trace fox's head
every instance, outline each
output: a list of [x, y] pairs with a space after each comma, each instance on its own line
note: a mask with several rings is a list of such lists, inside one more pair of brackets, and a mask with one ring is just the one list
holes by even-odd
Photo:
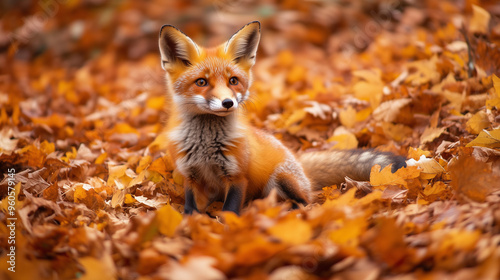
[[225, 116], [236, 110], [248, 97], [248, 90], [252, 81], [251, 68], [254, 64], [258, 45], [260, 38], [260, 23], [255, 21], [246, 25], [237, 32], [226, 42], [214, 48], [206, 49], [199, 46], [178, 29], [170, 25], [163, 25], [160, 31], [159, 44], [162, 67], [167, 73], [167, 78], [170, 88], [173, 92], [173, 99], [183, 112], [189, 112], [195, 114], [212, 114], [220, 116]]

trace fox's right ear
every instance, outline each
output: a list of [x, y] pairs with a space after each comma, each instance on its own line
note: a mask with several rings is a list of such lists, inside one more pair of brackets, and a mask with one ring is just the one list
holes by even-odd
[[192, 65], [192, 59], [196, 57], [199, 53], [199, 49], [197, 45], [187, 36], [175, 27], [171, 25], [163, 25], [160, 30], [159, 41], [159, 47], [161, 55], [161, 60], [162, 68], [166, 70], [172, 67], [176, 63], [181, 63], [186, 66]]

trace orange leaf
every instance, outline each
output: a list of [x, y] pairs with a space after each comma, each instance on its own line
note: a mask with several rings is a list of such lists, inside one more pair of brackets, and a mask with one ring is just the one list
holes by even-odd
[[378, 187], [390, 185], [401, 185], [407, 188], [407, 179], [411, 179], [416, 178], [420, 175], [420, 170], [415, 166], [409, 166], [405, 168], [401, 168], [394, 173], [391, 172], [391, 167], [390, 165], [381, 170], [380, 165], [376, 165], [372, 167], [370, 175], [370, 182], [374, 187]]
[[86, 189], [84, 184], [79, 183], [76, 187], [74, 194], [74, 202], [77, 203], [82, 203], [86, 205], [89, 209], [95, 210], [102, 209], [105, 207], [105, 203], [102, 197], [92, 188], [88, 188], [88, 190]]
[[478, 6], [474, 5], [472, 5], [473, 13], [469, 26], [469, 30], [470, 32], [475, 33], [488, 34], [488, 27], [491, 16], [488, 11]]
[[312, 232], [310, 225], [306, 222], [300, 219], [294, 217], [280, 222], [268, 229], [268, 232], [282, 241], [282, 242], [294, 245], [303, 243], [307, 241], [311, 238]]

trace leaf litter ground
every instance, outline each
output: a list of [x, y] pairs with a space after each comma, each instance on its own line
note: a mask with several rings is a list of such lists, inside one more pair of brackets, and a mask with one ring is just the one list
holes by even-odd
[[[495, 1], [429, 2], [411, 5], [405, 2], [372, 2], [270, 1], [259, 3], [219, 1], [197, 3], [123, 2], [116, 4], [76, 1], [46, 5], [35, 3], [19, 6], [7, 6], [0, 33], [0, 81], [0, 169], [4, 175], [0, 183], [0, 245], [0, 279], [336, 279], [500, 279], [500, 113], [500, 7]], [[163, 23], [175, 24], [199, 42], [216, 45], [248, 21], [260, 19], [264, 28], [252, 90], [253, 98], [245, 109], [252, 124], [272, 133], [297, 153], [315, 150], [373, 147], [408, 157], [409, 166], [393, 174], [389, 169], [373, 168], [369, 183], [350, 180], [340, 186], [329, 186], [316, 195], [317, 202], [292, 211], [289, 204], [276, 202], [275, 194], [247, 205], [241, 216], [220, 212], [221, 204], [212, 205], [208, 215], [183, 216], [183, 180], [160, 148], [162, 123], [168, 116], [169, 99], [166, 95], [156, 42], [157, 31]], [[15, 273], [9, 271], [9, 236], [15, 234]], [[14, 197], [16, 225], [13, 234], [9, 226], [9, 197]]]

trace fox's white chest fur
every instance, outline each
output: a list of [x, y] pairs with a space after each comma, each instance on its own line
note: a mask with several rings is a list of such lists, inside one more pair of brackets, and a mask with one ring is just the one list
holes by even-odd
[[181, 123], [170, 135], [171, 140], [178, 145], [180, 153], [185, 153], [185, 155], [177, 159], [176, 164], [179, 172], [187, 178], [210, 185], [220, 184], [220, 178], [224, 177], [228, 178], [240, 172], [237, 161], [233, 156], [226, 153], [228, 149], [234, 145], [236, 141], [242, 141], [242, 136], [237, 125], [236, 116], [232, 115], [223, 117], [205, 114], [192, 116]]

